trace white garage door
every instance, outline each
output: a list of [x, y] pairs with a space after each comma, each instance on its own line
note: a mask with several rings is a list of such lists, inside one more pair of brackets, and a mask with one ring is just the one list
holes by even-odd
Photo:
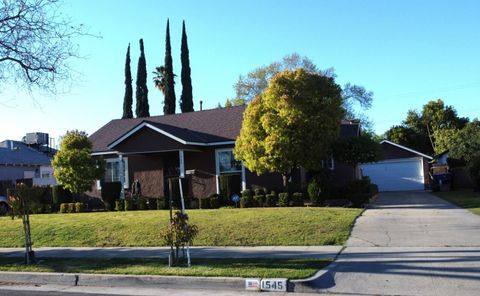
[[368, 164], [362, 164], [361, 166], [363, 175], [369, 176], [372, 182], [378, 185], [380, 191], [395, 191], [418, 190], [424, 190], [424, 176], [423, 171], [422, 158], [412, 158], [408, 159], [388, 160], [376, 163]]

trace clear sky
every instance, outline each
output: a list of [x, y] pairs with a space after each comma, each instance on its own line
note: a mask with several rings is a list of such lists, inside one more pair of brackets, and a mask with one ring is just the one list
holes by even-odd
[[[186, 21], [191, 68], [195, 111], [199, 109], [199, 101], [203, 100], [205, 109], [216, 107], [218, 103], [235, 96], [233, 86], [239, 75], [295, 52], [308, 57], [321, 68], [334, 67], [338, 76], [337, 82], [342, 85], [347, 82], [362, 85], [375, 93], [372, 108], [366, 112], [374, 124], [377, 133], [382, 133], [392, 125], [400, 124], [409, 109], [418, 109], [429, 100], [440, 98], [457, 109], [459, 116], [480, 117], [480, 1], [473, 0], [445, 1], [322, 0], [300, 1], [287, 0], [197, 1], [65, 0], [62, 10], [76, 22], [87, 25], [92, 33], [103, 38], [83, 37], [77, 40], [84, 59], [72, 60], [72, 67], [81, 74], [68, 92], [54, 98], [36, 94], [34, 99], [14, 87], [3, 86], [0, 95], [0, 139], [20, 139], [26, 132], [46, 132], [56, 139], [68, 130], [76, 129], [83, 130], [90, 134], [112, 119], [121, 118], [124, 90], [124, 67], [127, 44], [131, 43], [132, 72], [134, 89], [139, 50], [138, 39], [144, 38], [148, 77], [150, 115], [163, 115], [163, 96], [152, 84], [152, 71], [164, 61], [166, 20], [170, 18], [172, 52], [175, 74], [180, 75], [180, 45], [182, 20]], [[179, 75], [176, 81], [177, 109], [181, 90]]]

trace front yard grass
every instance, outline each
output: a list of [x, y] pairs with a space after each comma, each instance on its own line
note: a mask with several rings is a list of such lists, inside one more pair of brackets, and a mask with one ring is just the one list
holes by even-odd
[[[190, 223], [196, 224], [199, 229], [199, 236], [193, 241], [196, 246], [271, 246], [280, 245], [284, 246], [303, 245], [343, 245], [347, 239], [355, 218], [361, 213], [361, 209], [301, 207], [297, 208], [260, 208], [240, 209], [188, 210]], [[34, 247], [141, 247], [164, 246], [163, 241], [159, 234], [161, 228], [168, 224], [169, 214], [168, 210], [154, 211], [108, 212], [94, 213], [64, 214], [49, 214], [31, 215], [30, 220]], [[23, 227], [21, 219], [12, 220], [8, 217], [0, 217], [0, 228], [3, 236], [0, 242], [0, 247], [22, 247], [24, 243]]]
[[279, 258], [275, 259], [259, 258], [238, 259], [234, 258], [224, 259], [215, 258], [205, 259], [192, 258], [192, 268], [180, 267], [168, 268], [168, 259], [147, 258], [90, 258], [86, 259], [72, 258], [40, 258], [38, 264], [29, 266], [23, 265], [23, 258], [0, 258], [0, 271], [29, 272], [47, 272], [105, 274], [150, 275], [185, 276], [228, 277], [256, 277], [265, 278], [269, 277], [278, 278], [300, 279], [311, 276], [320, 269], [329, 264], [332, 260], [322, 259], [289, 259]]
[[459, 206], [465, 208], [469, 210], [475, 214], [480, 215], [480, 193], [466, 190], [460, 191], [438, 192], [434, 192], [435, 195]]

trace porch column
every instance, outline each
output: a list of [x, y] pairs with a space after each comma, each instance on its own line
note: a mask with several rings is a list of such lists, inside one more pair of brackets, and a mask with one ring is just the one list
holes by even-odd
[[242, 170], [241, 170], [242, 186], [242, 191], [246, 190], [247, 189], [246, 182], [246, 176], [245, 167], [242, 161], [241, 166]]
[[185, 173], [184, 156], [184, 152], [183, 150], [179, 150], [179, 164], [180, 174], [180, 178], [184, 178], [185, 177]]
[[121, 200], [125, 199], [125, 192], [124, 187], [125, 177], [124, 170], [123, 155], [121, 154], [119, 154], [119, 164], [118, 168], [119, 172], [119, 180], [121, 184], [121, 188], [120, 197]]

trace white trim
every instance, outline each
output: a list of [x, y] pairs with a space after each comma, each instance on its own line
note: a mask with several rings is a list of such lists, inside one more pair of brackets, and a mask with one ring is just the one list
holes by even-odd
[[[111, 158], [105, 159], [106, 164], [107, 163], [112, 162], [119, 162], [121, 158], [124, 162], [123, 169], [123, 174], [125, 178], [125, 180], [123, 183], [123, 188], [129, 188], [129, 183], [128, 164], [128, 157], [120, 157], [120, 156], [117, 158]], [[97, 189], [100, 190], [101, 190], [101, 184], [100, 180], [97, 180], [96, 183]], [[121, 183], [123, 182], [121, 181], [120, 181]]]
[[[219, 177], [221, 174], [220, 170], [220, 166], [218, 157], [218, 153], [228, 151], [233, 153], [233, 148], [222, 148], [218, 149], [215, 149], [215, 166], [216, 170], [215, 174], [216, 182], [216, 188], [217, 194], [220, 194]], [[225, 174], [236, 174], [240, 173], [241, 175], [241, 185], [243, 190], [247, 189], [246, 188], [245, 167], [243, 166], [243, 162], [241, 162], [241, 169], [242, 170], [238, 171], [225, 172]]]
[[245, 167], [243, 163], [243, 161], [241, 162], [242, 168], [241, 174], [242, 180], [242, 191], [246, 190], [247, 189], [246, 180], [246, 172]]
[[179, 162], [180, 178], [185, 178], [185, 167], [184, 156], [184, 152], [183, 150], [179, 150]]
[[92, 152], [91, 155], [94, 156], [106, 155], [113, 154], [118, 154], [118, 151], [106, 151], [102, 152]]
[[423, 161], [423, 157], [413, 157], [409, 158], [405, 158], [387, 159], [376, 162], [365, 163], [361, 163], [361, 165], [366, 164], [384, 164], [389, 163], [406, 162], [410, 162], [414, 160], [415, 160], [419, 161], [417, 160], [422, 159]]
[[385, 143], [390, 144], [397, 147], [408, 151], [421, 156], [427, 158], [431, 160], [434, 158], [432, 157], [417, 151], [404, 146], [399, 144], [397, 144], [388, 140], [383, 140], [379, 143], [381, 144]]
[[234, 141], [212, 142], [211, 143], [191, 142], [186, 141], [178, 137], [159, 128], [151, 124], [146, 122], [142, 122], [142, 123], [138, 125], [134, 128], [113, 142], [106, 147], [111, 149], [131, 136], [142, 128], [147, 127], [178, 142], [185, 145], [204, 146], [209, 146], [228, 145], [236, 143]]

